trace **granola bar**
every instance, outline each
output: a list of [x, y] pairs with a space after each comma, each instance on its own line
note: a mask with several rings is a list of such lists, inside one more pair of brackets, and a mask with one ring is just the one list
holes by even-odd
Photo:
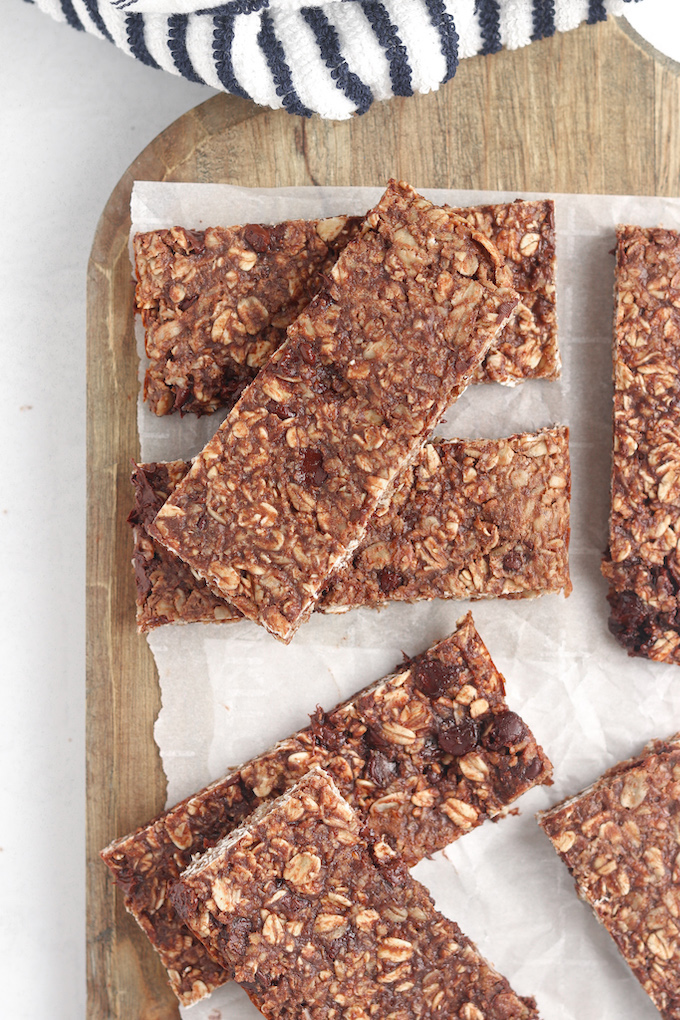
[[190, 463], [181, 460], [137, 465], [132, 474], [135, 497], [134, 507], [127, 518], [133, 529], [133, 563], [136, 586], [136, 616], [138, 629], [141, 634], [167, 623], [193, 623], [234, 622], [242, 619], [242, 615], [224, 600], [212, 592], [203, 581], [195, 578], [188, 566], [149, 535], [148, 528], [161, 507], [188, 471]]
[[177, 911], [214, 957], [233, 969], [235, 979], [244, 985], [263, 1015], [271, 1020], [297, 1013], [313, 1020], [345, 1016], [357, 1018], [398, 1016], [423, 1018], [458, 1017], [513, 1020], [538, 1016], [535, 1000], [518, 998], [507, 981], [482, 956], [457, 925], [438, 912], [426, 889], [411, 877], [393, 850], [366, 834], [358, 817], [326, 772], [316, 768], [287, 792], [197, 860], [184, 873], [170, 894]]
[[[133, 242], [137, 282], [136, 303], [145, 331], [145, 347], [149, 362], [144, 381], [144, 398], [155, 415], [177, 412], [203, 414], [232, 406], [239, 393], [285, 339], [285, 329], [314, 296], [346, 243], [357, 233], [359, 218], [339, 216], [320, 221], [291, 221], [272, 226], [251, 225], [193, 231], [181, 227], [136, 234]], [[514, 316], [498, 336], [480, 368], [473, 374], [472, 382], [493, 381], [511, 385], [533, 378], [556, 379], [560, 373], [555, 304], [555, 243], [554, 204], [551, 200], [519, 201], [455, 210], [461, 217], [492, 240], [506, 260], [521, 299]]]
[[610, 629], [629, 654], [680, 664], [680, 562], [677, 549], [680, 532], [680, 417], [677, 410], [680, 393], [680, 233], [660, 228], [648, 229], [621, 225], [617, 231], [617, 248], [614, 338], [614, 435], [609, 542], [601, 570], [609, 582]]
[[512, 287], [520, 294], [520, 302], [514, 315], [494, 342], [482, 365], [474, 372], [471, 382], [492, 382], [514, 385], [530, 379], [556, 380], [560, 376], [561, 364], [557, 340], [556, 297], [556, 258], [554, 204], [551, 200], [517, 201], [506, 204], [488, 205], [456, 210], [469, 224], [493, 241], [512, 272]]
[[677, 809], [680, 796], [680, 734], [648, 743], [640, 756], [621, 762], [603, 774], [591, 787], [538, 815], [539, 822], [573, 876], [579, 896], [587, 902], [664, 1018], [676, 1020], [680, 1017], [680, 947], [678, 939], [680, 908], [678, 845], [680, 840]]
[[434, 599], [518, 598], [571, 590], [568, 563], [570, 478], [567, 429], [563, 427], [496, 440], [461, 440], [427, 443], [416, 463], [403, 474], [388, 506], [373, 515], [362, 543], [350, 562], [332, 575], [317, 608], [324, 612], [342, 612], [361, 606], [378, 607], [392, 601], [411, 602]]
[[316, 711], [309, 726], [185, 800], [134, 833], [116, 839], [101, 853], [124, 897], [126, 905], [157, 949], [177, 997], [188, 1005], [229, 978], [182, 925], [169, 901], [168, 889], [195, 856], [213, 845], [262, 803], [280, 795], [316, 765], [329, 771], [341, 792], [366, 823], [410, 865], [440, 849], [490, 818], [500, 818], [519, 796], [534, 786], [551, 782], [552, 766], [522, 719], [506, 705], [503, 678], [496, 669], [468, 613], [451, 636], [329, 712]]
[[[396, 485], [389, 504], [374, 515], [352, 561], [331, 577], [315, 611], [336, 612], [393, 601], [412, 601], [439, 598], [516, 598], [571, 590], [568, 565], [570, 473], [567, 427], [558, 427], [498, 440], [458, 440], [427, 443]], [[190, 466], [184, 461], [138, 465], [133, 474], [137, 503], [129, 518], [135, 529], [134, 561], [137, 580], [137, 618], [140, 632], [170, 622], [234, 622], [241, 615], [195, 577], [184, 563], [149, 537], [147, 526]]]
[[175, 411], [205, 414], [230, 405], [285, 338], [286, 328], [308, 304], [349, 239], [358, 232], [360, 218], [339, 216], [317, 221], [291, 221], [271, 226], [253, 225], [192, 231], [181, 227], [138, 234], [133, 239], [137, 284], [135, 298], [145, 332], [145, 347], [149, 362], [144, 381], [144, 398], [155, 415], [163, 415]]
[[363, 537], [370, 516], [388, 496], [398, 473], [411, 462], [448, 405], [460, 394], [494, 338], [516, 307], [518, 296], [507, 284], [509, 274], [497, 249], [450, 211], [435, 207], [403, 183], [392, 182], [377, 207], [368, 216], [360, 237], [346, 247], [331, 272], [331, 283], [289, 327], [287, 339], [248, 388], [156, 518], [150, 533], [245, 615], [287, 643], [313, 609], [328, 576], [347, 561]]

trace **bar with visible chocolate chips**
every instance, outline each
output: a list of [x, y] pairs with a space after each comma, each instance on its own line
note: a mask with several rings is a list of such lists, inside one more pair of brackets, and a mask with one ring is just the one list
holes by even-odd
[[158, 951], [176, 995], [186, 1005], [202, 997], [230, 977], [184, 928], [169, 900], [169, 889], [196, 854], [210, 848], [262, 803], [280, 795], [316, 765], [328, 770], [345, 798], [382, 841], [394, 848], [410, 867], [491, 818], [501, 818], [521, 795], [536, 785], [551, 783], [552, 766], [525, 723], [506, 703], [504, 684], [468, 613], [451, 636], [327, 713], [317, 710], [309, 726], [175, 806], [135, 832], [114, 840], [101, 854], [129, 909]]
[[612, 466], [609, 541], [601, 570], [609, 582], [610, 630], [630, 655], [680, 664], [680, 561], [677, 550], [680, 531], [680, 376], [680, 233], [662, 228], [617, 227], [615, 310], [613, 346], [614, 374], [614, 444]]
[[[318, 221], [292, 221], [271, 225], [247, 225], [194, 231], [179, 227], [136, 234], [133, 240], [136, 279], [136, 307], [142, 320], [149, 363], [145, 373], [144, 398], [153, 413], [162, 415], [174, 412], [204, 414], [231, 407], [241, 391], [284, 340], [286, 328], [314, 296], [346, 243], [357, 233], [360, 218], [337, 216]], [[555, 302], [555, 240], [554, 203], [549, 200], [519, 201], [454, 210], [493, 242], [505, 259], [521, 303], [500, 334], [471, 381], [492, 381], [512, 385], [535, 377], [554, 381], [560, 374]]]
[[[415, 601], [439, 598], [516, 598], [571, 591], [568, 556], [569, 539], [570, 471], [567, 427], [558, 427], [496, 440], [457, 440], [428, 442], [395, 486], [389, 505], [377, 511], [350, 563], [330, 578], [315, 611], [337, 613], [365, 606], [377, 607], [391, 601]], [[148, 525], [190, 466], [184, 461], [138, 465], [133, 474], [136, 503], [129, 519], [134, 527], [138, 627], [143, 632], [166, 623], [235, 622], [241, 615], [193, 575], [187, 566], [148, 535]]]
[[527, 1020], [538, 1017], [535, 1000], [518, 997], [505, 979], [482, 956], [457, 925], [437, 911], [425, 887], [413, 879], [392, 849], [369, 835], [357, 815], [325, 771], [315, 768], [282, 796], [262, 808], [192, 864], [170, 892], [175, 909], [213, 957], [233, 972], [264, 1016], [271, 1020], [298, 1015], [314, 1020], [351, 1015], [356, 1018], [400, 1016], [434, 1020], [445, 1016], [492, 1020]]
[[604, 773], [591, 787], [539, 814], [538, 821], [573, 877], [578, 895], [588, 904], [665, 1020], [680, 1018], [680, 948], [678, 944], [678, 918], [680, 914], [679, 862], [680, 826], [680, 733], [669, 738], [650, 741], [639, 756], [620, 762]]
[[398, 474], [411, 463], [448, 406], [460, 395], [491, 343], [517, 306], [517, 293], [508, 285], [510, 273], [495, 246], [449, 210], [435, 207], [404, 183], [391, 182], [381, 201], [367, 217], [359, 237], [347, 245], [332, 270], [329, 284], [288, 329], [287, 340], [253, 381], [150, 526], [150, 533], [236, 608], [286, 643], [311, 613], [330, 574], [350, 559], [377, 507], [388, 498]]

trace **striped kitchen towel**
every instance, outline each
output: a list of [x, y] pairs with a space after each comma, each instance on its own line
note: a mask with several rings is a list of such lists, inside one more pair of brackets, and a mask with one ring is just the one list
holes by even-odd
[[432, 91], [454, 77], [460, 58], [518, 48], [586, 22], [591, 24], [622, 13], [628, 3], [642, 0], [325, 0], [320, 4], [295, 0], [153, 0], [29, 0], [57, 19], [108, 40], [140, 61], [210, 87], [250, 99], [263, 106], [286, 109], [291, 114], [341, 120], [366, 111], [374, 101]]

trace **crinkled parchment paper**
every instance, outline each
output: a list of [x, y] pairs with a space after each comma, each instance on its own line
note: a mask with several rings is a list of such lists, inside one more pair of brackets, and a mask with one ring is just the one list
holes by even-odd
[[[570, 426], [573, 479], [571, 566], [574, 594], [523, 601], [491, 601], [471, 604], [477, 627], [506, 680], [508, 703], [527, 720], [555, 765], [555, 786], [532, 791], [518, 802], [519, 813], [494, 824], [487, 823], [415, 869], [442, 910], [455, 920], [522, 995], [535, 995], [543, 1020], [650, 1020], [659, 1016], [587, 906], [576, 898], [571, 878], [534, 820], [534, 813], [583, 788], [614, 762], [638, 752], [646, 740], [680, 730], [680, 672], [678, 668], [629, 658], [608, 634], [606, 588], [598, 568], [606, 544], [611, 436], [611, 340], [614, 228], [620, 222], [680, 228], [680, 199], [557, 195], [558, 309], [563, 375], [559, 383], [530, 382], [513, 389], [492, 385], [470, 387], [437, 431], [448, 437], [497, 437], [561, 422]], [[468, 603], [439, 602], [311, 619], [286, 648], [251, 623], [161, 628], [148, 637], [160, 674], [162, 708], [154, 731], [168, 779], [168, 805], [173, 803], [305, 724], [318, 703], [326, 709], [393, 669], [404, 653], [415, 654], [451, 632]], [[256, 191], [228, 186], [137, 183], [132, 198], [133, 231], [180, 225], [192, 227], [363, 212], [375, 202], [382, 189], [309, 188]], [[221, 418], [155, 417], [139, 404], [139, 426], [143, 460], [194, 456], [215, 430]], [[181, 1014], [193, 1020], [246, 1020], [260, 1015], [234, 983]], [[541, 196], [480, 192], [424, 191], [435, 201], [466, 205]]]

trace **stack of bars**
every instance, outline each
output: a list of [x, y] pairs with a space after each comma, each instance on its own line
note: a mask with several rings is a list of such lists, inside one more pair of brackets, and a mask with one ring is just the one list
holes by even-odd
[[433, 428], [470, 381], [497, 381], [510, 385], [532, 378], [556, 379], [560, 366], [556, 340], [554, 213], [549, 200], [455, 210], [435, 206], [402, 183], [393, 182], [363, 222], [351, 217], [195, 231], [179, 228], [135, 236], [137, 296], [149, 359], [144, 396], [154, 413], [202, 413], [231, 407], [221, 428], [194, 461], [139, 465], [134, 474], [136, 504], [130, 518], [134, 528], [138, 626], [143, 632], [164, 623], [256, 621], [286, 643], [314, 610], [336, 613], [363, 606], [441, 598], [515, 598], [570, 590], [568, 567], [570, 473], [567, 428], [554, 428], [494, 441], [426, 442]]
[[[557, 378], [553, 204], [545, 200], [459, 210], [435, 206], [406, 184], [393, 182], [366, 217], [191, 231], [181, 228], [136, 236], [137, 299], [147, 337], [145, 396], [155, 414], [227, 412], [224, 423], [193, 461], [138, 465], [133, 523], [140, 630], [177, 622], [253, 620], [286, 644], [314, 610], [329, 613], [435, 598], [523, 597], [570, 590], [568, 563], [570, 476], [567, 428], [553, 427], [497, 440], [433, 440], [430, 433], [469, 383]], [[376, 1016], [516, 1020], [538, 1016], [534, 999], [519, 997], [452, 922], [443, 917], [407, 869], [489, 819], [499, 819], [532, 786], [551, 783], [552, 767], [524, 721], [506, 705], [504, 685], [468, 614], [453, 635], [329, 712], [316, 711], [310, 725], [127, 836], [116, 839], [101, 853], [133, 914], [160, 956], [179, 1001], [189, 1006], [235, 976], [267, 1018], [291, 1015], [358, 1020]]]
[[[535, 786], [551, 783], [552, 766], [523, 719], [506, 705], [504, 684], [468, 613], [451, 636], [325, 714], [317, 710], [309, 726], [190, 797], [131, 834], [115, 840], [101, 853], [131, 912], [157, 950], [178, 1000], [189, 1006], [235, 976], [267, 1017], [298, 1015], [357, 1018], [376, 1015], [370, 1004], [380, 1002], [380, 1016], [461, 1017], [471, 1020], [516, 1020], [538, 1016], [532, 1001], [519, 998], [454, 925], [436, 912], [427, 894], [405, 870], [490, 819], [497, 820], [512, 810], [516, 799]], [[237, 864], [233, 881], [222, 873], [222, 849], [244, 851], [243, 836], [274, 850], [259, 862], [245, 851], [250, 874]], [[193, 876], [210, 873], [210, 902], [199, 908]], [[249, 900], [243, 889], [263, 881]], [[240, 913], [223, 912], [226, 904], [240, 905]], [[360, 1011], [347, 1013], [343, 1001]]]

